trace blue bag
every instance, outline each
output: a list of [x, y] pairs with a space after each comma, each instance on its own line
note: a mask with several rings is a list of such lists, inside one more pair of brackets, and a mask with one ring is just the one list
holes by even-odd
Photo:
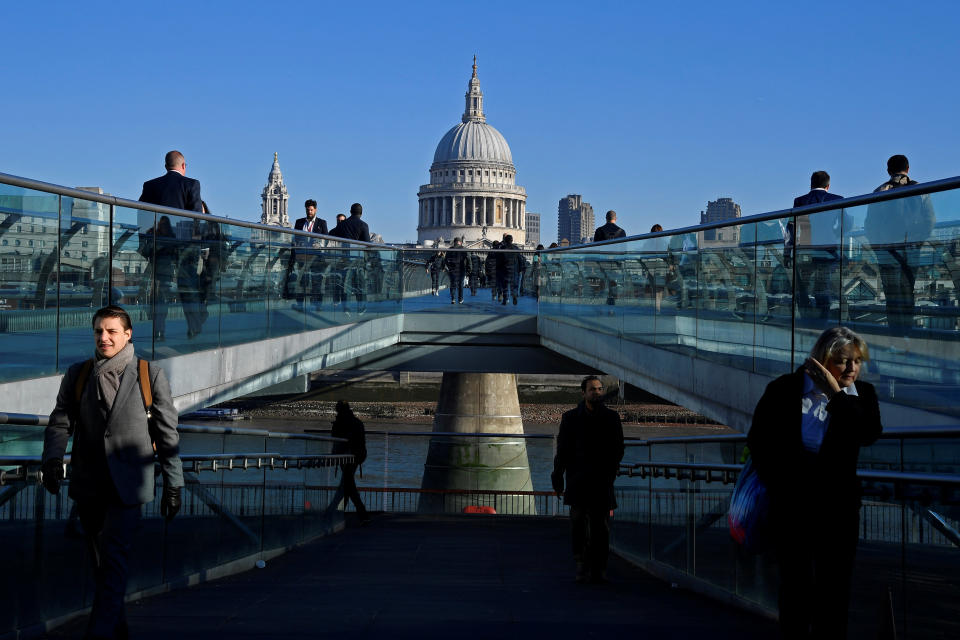
[[728, 523], [731, 536], [747, 553], [758, 553], [764, 551], [768, 544], [767, 528], [768, 524], [769, 502], [766, 489], [753, 466], [752, 459], [747, 461], [737, 480], [731, 499], [728, 515]]

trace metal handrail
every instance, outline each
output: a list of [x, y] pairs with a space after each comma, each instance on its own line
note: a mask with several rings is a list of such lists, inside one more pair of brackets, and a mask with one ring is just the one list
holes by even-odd
[[[416, 436], [420, 437], [429, 436], [464, 437], [518, 438], [527, 439], [552, 439], [557, 436], [550, 434], [501, 433], [483, 433], [437, 432], [428, 431], [416, 432], [403, 432], [379, 430], [370, 430], [365, 430], [366, 435], [410, 436]], [[325, 432], [330, 430], [314, 429], [305, 429], [308, 433]]]
[[116, 196], [99, 194], [3, 173], [0, 173], [0, 184], [6, 184], [54, 194], [116, 206], [219, 223], [284, 234], [323, 238], [341, 243], [347, 243], [381, 249], [397, 250], [397, 247], [327, 235], [316, 234], [288, 228], [272, 226], [240, 220], [216, 216], [121, 198]]
[[944, 191], [960, 187], [960, 176], [957, 176], [883, 191], [848, 197], [823, 203], [812, 204], [797, 208], [791, 208], [757, 214], [734, 219], [685, 227], [653, 233], [647, 233], [610, 240], [541, 250], [541, 253], [566, 252], [591, 247], [618, 244], [639, 240], [688, 234], [714, 229], [760, 222], [802, 215], [808, 215], [824, 211], [843, 209], [862, 206], [884, 201]]
[[[729, 443], [743, 442], [747, 440], [747, 434], [730, 434], [726, 435], [692, 436], [680, 436], [642, 439], [638, 438], [625, 438], [625, 446], [644, 446], [668, 444], [696, 444]], [[878, 438], [882, 440], [960, 437], [960, 427], [944, 426], [927, 426], [925, 427], [897, 428], [887, 429], [882, 432]]]

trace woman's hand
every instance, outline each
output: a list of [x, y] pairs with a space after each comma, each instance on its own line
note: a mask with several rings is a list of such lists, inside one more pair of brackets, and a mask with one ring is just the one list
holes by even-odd
[[833, 374], [817, 360], [813, 358], [808, 358], [805, 362], [804, 367], [805, 371], [811, 378], [816, 386], [820, 389], [830, 398], [841, 390], [840, 386]]

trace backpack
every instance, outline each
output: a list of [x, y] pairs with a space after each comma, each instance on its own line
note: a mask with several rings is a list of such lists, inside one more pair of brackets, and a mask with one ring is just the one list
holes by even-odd
[[[139, 385], [146, 415], [148, 422], [148, 426], [153, 427], [152, 416], [152, 392], [149, 374], [149, 365], [148, 361], [138, 358]], [[78, 413], [83, 391], [87, 382], [95, 360], [91, 358], [84, 362], [79, 371], [74, 387], [74, 405]]]

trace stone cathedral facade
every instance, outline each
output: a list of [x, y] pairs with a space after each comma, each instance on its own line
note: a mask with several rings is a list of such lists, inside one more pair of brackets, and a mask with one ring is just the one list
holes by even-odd
[[285, 227], [290, 228], [291, 224], [288, 217], [288, 201], [289, 197], [278, 162], [278, 154], [275, 153], [273, 165], [269, 174], [267, 183], [262, 192], [262, 207], [261, 224]]
[[465, 98], [465, 109], [461, 121], [444, 135], [437, 147], [430, 170], [430, 183], [421, 186], [418, 193], [419, 206], [418, 243], [440, 240], [448, 245], [454, 237], [463, 237], [466, 245], [488, 244], [510, 233], [518, 246], [525, 243], [525, 189], [515, 182], [516, 171], [509, 146], [500, 132], [487, 123], [483, 108], [483, 95], [477, 75], [476, 57], [474, 57], [473, 71]]

